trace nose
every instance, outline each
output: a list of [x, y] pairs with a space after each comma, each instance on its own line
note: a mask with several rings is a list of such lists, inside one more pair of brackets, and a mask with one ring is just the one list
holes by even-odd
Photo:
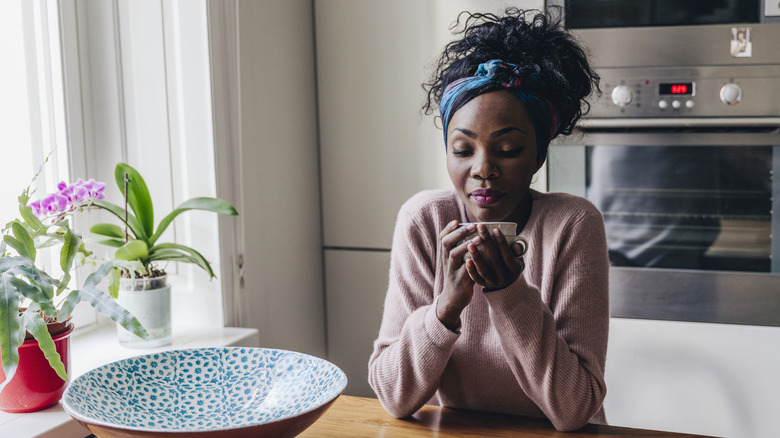
[[476, 179], [485, 180], [497, 178], [499, 176], [500, 172], [495, 162], [488, 153], [478, 153], [473, 156], [473, 159], [471, 171], [471, 176]]

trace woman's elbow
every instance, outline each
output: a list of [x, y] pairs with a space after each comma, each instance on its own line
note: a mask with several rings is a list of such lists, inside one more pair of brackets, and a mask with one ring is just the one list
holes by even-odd
[[567, 407], [565, 412], [560, 412], [556, 415], [548, 416], [556, 430], [563, 432], [569, 432], [579, 430], [593, 420], [599, 423], [599, 418], [603, 418], [603, 402], [606, 392], [606, 388], [600, 385], [598, 391], [593, 391], [591, 400], [577, 405]]
[[401, 397], [395, 394], [386, 394], [374, 387], [374, 391], [377, 395], [377, 397], [384, 409], [392, 416], [399, 419], [408, 417], [415, 413], [418, 410], [404, 402], [404, 397]]
[[378, 384], [369, 375], [369, 383], [384, 409], [392, 416], [396, 418], [405, 418], [414, 414], [419, 408], [411, 405], [409, 402], [409, 397], [400, 392], [388, 389]]
[[561, 419], [551, 420], [553, 425], [557, 431], [564, 432], [571, 432], [576, 431], [582, 428], [588, 424], [589, 418], [584, 420], [580, 418], [565, 418]]

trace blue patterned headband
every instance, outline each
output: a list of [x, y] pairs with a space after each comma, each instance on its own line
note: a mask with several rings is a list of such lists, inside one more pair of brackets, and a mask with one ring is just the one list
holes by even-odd
[[544, 84], [538, 73], [533, 73], [524, 78], [520, 76], [517, 65], [498, 60], [492, 60], [479, 65], [475, 76], [458, 79], [447, 86], [442, 96], [440, 104], [440, 112], [444, 133], [445, 148], [447, 143], [447, 131], [449, 122], [453, 115], [453, 109], [457, 101], [461, 105], [484, 93], [496, 89], [484, 86], [492, 83], [497, 84], [510, 90], [520, 99], [527, 109], [534, 127], [537, 141], [537, 160], [540, 164], [544, 162], [549, 142], [557, 135], [560, 124], [557, 112], [554, 106], [548, 99], [533, 93], [526, 88], [524, 84], [543, 86]]

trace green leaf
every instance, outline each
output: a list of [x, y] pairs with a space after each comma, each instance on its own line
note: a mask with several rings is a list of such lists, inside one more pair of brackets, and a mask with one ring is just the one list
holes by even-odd
[[10, 273], [24, 277], [32, 284], [39, 288], [45, 294], [48, 299], [52, 299], [54, 295], [54, 286], [60, 284], [45, 272], [31, 264], [29, 265], [23, 265], [15, 267]]
[[148, 256], [148, 251], [146, 243], [140, 240], [132, 240], [119, 248], [115, 253], [115, 258], [128, 261], [135, 260], [146, 260]]
[[218, 198], [202, 197], [198, 197], [186, 201], [180, 205], [163, 219], [158, 226], [156, 231], [149, 241], [149, 245], [153, 245], [160, 237], [172, 221], [180, 214], [189, 210], [196, 210], [207, 211], [225, 215], [238, 215], [236, 209], [228, 202]]
[[[128, 204], [137, 218], [147, 236], [151, 236], [154, 232], [154, 218], [152, 201], [147, 187], [141, 175], [132, 167], [125, 163], [118, 163], [115, 169], [115, 178], [120, 190], [122, 194], [127, 196]], [[127, 194], [125, 192], [125, 177], [126, 173], [129, 179]]]
[[129, 260], [131, 261], [117, 259], [115, 258], [112, 262], [116, 268], [120, 268], [121, 272], [127, 271], [137, 275], [146, 275], [147, 271], [144, 265], [141, 261], [137, 260]]
[[82, 242], [81, 236], [73, 232], [68, 227], [63, 238], [63, 245], [60, 254], [60, 265], [64, 273], [68, 273], [72, 267], [73, 261], [80, 248], [81, 248]]
[[113, 267], [109, 275], [109, 295], [114, 299], [118, 298], [118, 293], [120, 281], [121, 271], [118, 267]]
[[45, 228], [44, 224], [33, 214], [32, 208], [24, 204], [20, 204], [19, 209], [21, 215], [24, 220], [30, 227], [32, 229], [36, 231]]
[[81, 244], [79, 247], [78, 252], [85, 256], [83, 257], [88, 257], [94, 253], [91, 251], [86, 250], [85, 243], [84, 245], [83, 240]]
[[125, 222], [125, 210], [119, 206], [104, 200], [92, 200], [93, 205], [106, 210], [113, 214], [123, 222], [126, 223], [134, 238], [142, 240], [147, 240], [149, 235], [145, 233], [137, 218], [132, 213], [128, 212], [127, 217], [127, 221]]
[[91, 286], [89, 287], [97, 286], [103, 279], [110, 272], [113, 267], [113, 262], [107, 261], [100, 266], [97, 270], [89, 275], [84, 282], [84, 286]]
[[[190, 247], [173, 243], [165, 243], [154, 246], [149, 253], [149, 261], [165, 260], [182, 261], [193, 263], [202, 268], [209, 273], [210, 277], [214, 279], [215, 275], [210, 264], [199, 252]], [[184, 259], [180, 258], [184, 255]]]
[[[4, 273], [0, 275], [0, 356], [2, 360], [3, 369], [6, 375], [6, 383], [11, 380], [9, 376], [13, 376], [19, 360], [18, 349], [24, 340], [24, 329], [20, 322], [19, 316], [20, 296], [16, 288], [11, 281], [14, 276]], [[0, 384], [1, 389], [3, 384]]]
[[[95, 273], [90, 276], [85, 282], [84, 286], [79, 290], [75, 290], [70, 293], [63, 303], [60, 310], [60, 318], [66, 318], [72, 311], [78, 303], [84, 301], [90, 303], [95, 310], [108, 317], [129, 331], [144, 339], [148, 339], [149, 335], [137, 319], [132, 314], [122, 307], [107, 294], [96, 287], [96, 285], [108, 272], [111, 268], [111, 262], [107, 262]], [[97, 275], [91, 279], [92, 275]]]
[[[30, 196], [30, 187], [29, 186], [18, 196], [17, 200], [20, 205], [25, 205], [29, 202]], [[40, 170], [39, 168], [39, 172], [40, 174]], [[37, 178], [37, 173], [36, 176]]]
[[56, 296], [59, 296], [68, 286], [72, 278], [70, 272], [65, 272], [65, 273], [59, 282], [59, 286], [57, 288], [56, 292]]
[[90, 228], [90, 232], [103, 236], [121, 239], [125, 239], [125, 234], [124, 230], [120, 227], [114, 224], [107, 224], [104, 223], [100, 224], [95, 224]]
[[59, 236], [55, 237], [51, 237], [42, 242], [37, 245], [38, 249], [41, 249], [50, 247], [55, 246], [61, 243], [60, 240]]
[[28, 258], [33, 261], [35, 261], [36, 253], [35, 243], [26, 228], [18, 222], [14, 222], [12, 225], [12, 229], [15, 239], [8, 235], [4, 236], [4, 239], [8, 245], [13, 247], [20, 255]]
[[0, 273], [16, 269], [20, 267], [27, 266], [33, 266], [33, 263], [29, 258], [8, 256], [6, 257], [0, 257]]
[[14, 287], [19, 295], [29, 299], [38, 305], [45, 315], [50, 316], [56, 316], [57, 311], [51, 300], [41, 288], [40, 286], [26, 282], [21, 278], [13, 277], [10, 281], [12, 286]]
[[12, 248], [17, 251], [20, 256], [29, 258], [29, 256], [26, 252], [26, 248], [24, 244], [17, 239], [10, 235], [4, 235], [2, 241]]
[[59, 377], [66, 381], [68, 380], [67, 372], [59, 354], [56, 350], [56, 346], [48, 330], [46, 323], [40, 314], [32, 308], [28, 308], [24, 313], [25, 329], [30, 332], [37, 341], [40, 349], [48, 361], [51, 367], [55, 370]]
[[96, 240], [89, 240], [92, 242], [100, 244], [107, 246], [118, 248], [127, 243], [123, 240], [115, 239], [98, 239]]

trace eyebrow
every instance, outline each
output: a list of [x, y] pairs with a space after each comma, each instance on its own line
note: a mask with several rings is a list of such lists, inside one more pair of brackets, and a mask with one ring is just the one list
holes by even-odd
[[[499, 137], [509, 132], [514, 131], [519, 131], [525, 133], [525, 131], [517, 127], [508, 127], [496, 131], [490, 134], [490, 138], [495, 138]], [[454, 128], [453, 131], [459, 131], [471, 138], [476, 138], [477, 135], [475, 133], [464, 128]]]

